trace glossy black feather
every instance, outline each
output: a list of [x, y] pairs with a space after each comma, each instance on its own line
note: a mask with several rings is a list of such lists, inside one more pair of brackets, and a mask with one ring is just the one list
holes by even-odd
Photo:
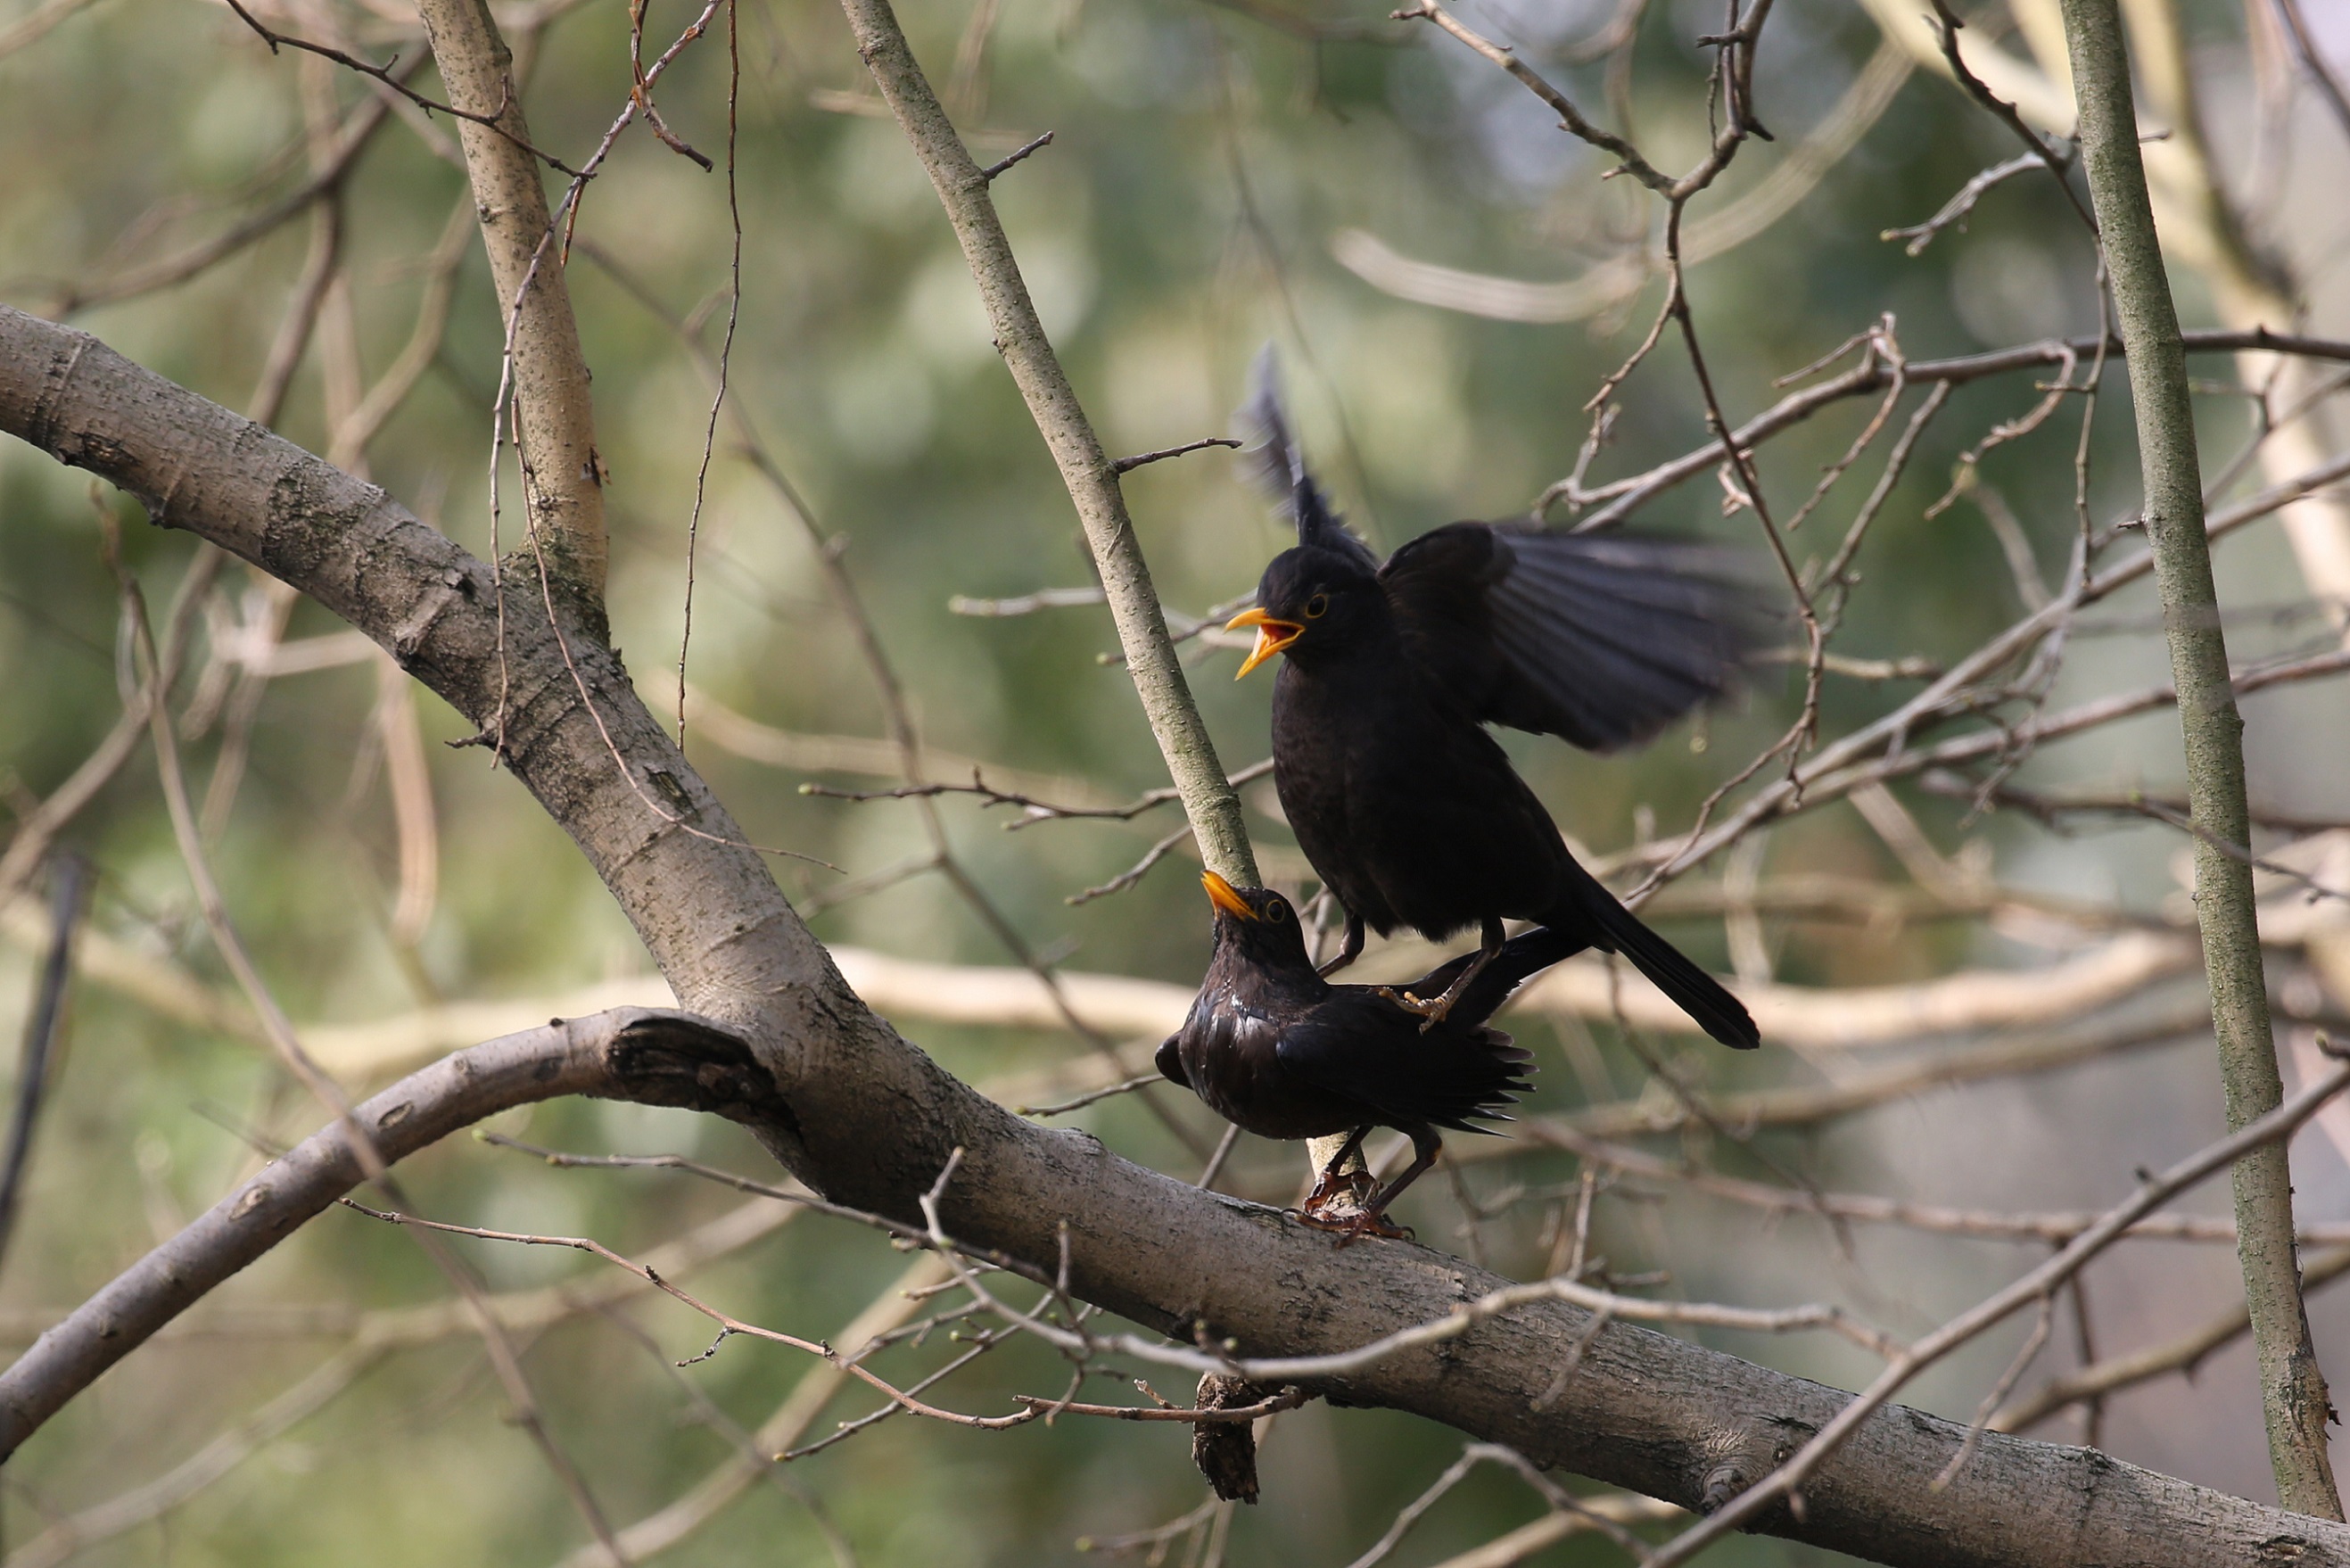
[[1561, 737], [1584, 749], [1604, 751], [1646, 740], [1691, 709], [1731, 691], [1766, 628], [1738, 555], [1691, 541], [1638, 536], [1559, 535], [1528, 525], [1457, 523], [1433, 531], [1400, 547], [1378, 574], [1413, 653], [1476, 720]]

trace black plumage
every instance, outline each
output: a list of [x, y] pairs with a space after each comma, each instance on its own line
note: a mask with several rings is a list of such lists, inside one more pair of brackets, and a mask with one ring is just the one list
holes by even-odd
[[[1735, 555], [1700, 544], [1651, 537], [1560, 535], [1526, 524], [1452, 523], [1407, 543], [1383, 563], [1337, 519], [1309, 472], [1282, 411], [1266, 360], [1249, 411], [1265, 438], [1258, 458], [1301, 540], [1265, 568], [1254, 607], [1230, 623], [1258, 631], [1242, 673], [1280, 652], [1273, 708], [1274, 776], [1284, 810], [1309, 861], [1349, 916], [1337, 968], [1361, 950], [1365, 931], [1409, 928], [1434, 940], [1475, 928], [1482, 963], [1502, 948], [1504, 918], [1530, 920], [1631, 961], [1716, 1040], [1742, 1048], [1760, 1043], [1748, 1012], [1714, 980], [1638, 919], [1571, 856], [1549, 815], [1484, 726], [1503, 723], [1599, 751], [1637, 742], [1734, 684], [1766, 621]], [[1422, 1003], [1437, 1017], [1461, 999], [1449, 994]]]
[[[1463, 990], [1446, 1019], [1430, 1030], [1385, 986], [1332, 985], [1315, 971], [1293, 909], [1277, 892], [1236, 888], [1211, 871], [1202, 878], [1215, 909], [1212, 961], [1183, 1026], [1159, 1047], [1156, 1064], [1167, 1079], [1193, 1090], [1212, 1110], [1248, 1131], [1277, 1140], [1353, 1135], [1325, 1171], [1306, 1211], [1328, 1194], [1333, 1176], [1373, 1127], [1391, 1127], [1412, 1138], [1416, 1159], [1368, 1203], [1358, 1229], [1376, 1229], [1388, 1204], [1432, 1164], [1441, 1146], [1438, 1127], [1476, 1131], [1478, 1119], [1496, 1119], [1526, 1087], [1532, 1055], [1487, 1022], [1522, 981], [1580, 947], [1573, 937], [1538, 929], [1508, 941]], [[1463, 954], [1413, 984], [1428, 995], [1444, 991], [1473, 960]]]

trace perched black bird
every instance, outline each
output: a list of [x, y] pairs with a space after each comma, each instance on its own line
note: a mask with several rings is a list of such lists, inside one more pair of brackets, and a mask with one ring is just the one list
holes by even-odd
[[1729, 554], [1686, 541], [1551, 533], [1530, 524], [1452, 523], [1407, 543], [1383, 563], [1336, 516], [1289, 431], [1266, 358], [1249, 412], [1263, 431], [1264, 476], [1295, 520], [1300, 541], [1263, 573], [1256, 606], [1228, 623], [1258, 633], [1241, 674], [1282, 653], [1273, 704], [1274, 774], [1282, 806], [1306, 857], [1349, 916], [1336, 970], [1361, 951], [1366, 924], [1381, 934], [1408, 927], [1436, 941], [1473, 927], [1482, 934], [1478, 960], [1435, 998], [1416, 987], [1412, 1002], [1440, 1019], [1503, 946], [1504, 917], [1533, 920], [1584, 946], [1623, 954], [1719, 1042], [1751, 1048], [1760, 1038], [1747, 1010], [1703, 971], [1639, 921], [1570, 855], [1550, 815], [1484, 726], [1498, 722], [1600, 751], [1638, 741], [1733, 684], [1763, 622]]
[[[1537, 929], [1508, 941], [1459, 995], [1448, 1017], [1429, 1032], [1387, 986], [1332, 985], [1315, 971], [1294, 910], [1277, 892], [1237, 888], [1211, 870], [1202, 878], [1214, 909], [1212, 960], [1185, 1023], [1157, 1050], [1156, 1064], [1165, 1078], [1193, 1090], [1212, 1110], [1248, 1131], [1277, 1140], [1353, 1135], [1321, 1174], [1306, 1213], [1333, 1194], [1336, 1175], [1374, 1127], [1390, 1127], [1411, 1137], [1417, 1157], [1347, 1228], [1377, 1231], [1388, 1205], [1432, 1165], [1441, 1146], [1439, 1127], [1478, 1132], [1471, 1118], [1496, 1118], [1526, 1087], [1531, 1054], [1486, 1022], [1523, 981], [1583, 945], [1571, 935]], [[1430, 995], [1445, 990], [1474, 959], [1464, 954], [1414, 983]]]

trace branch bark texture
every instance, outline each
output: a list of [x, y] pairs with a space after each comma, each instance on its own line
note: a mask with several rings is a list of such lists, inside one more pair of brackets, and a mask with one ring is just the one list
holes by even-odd
[[[567, 652], [524, 595], [507, 604], [507, 763], [588, 856], [690, 1012], [745, 1045], [764, 1078], [741, 1072], [745, 1122], [786, 1167], [829, 1199], [910, 1221], [954, 1148], [966, 1157], [940, 1201], [941, 1223], [955, 1237], [1057, 1268], [1065, 1234], [1073, 1292], [1189, 1344], [1199, 1325], [1248, 1356], [1348, 1353], [1408, 1325], [1436, 1320], [1509, 1282], [1434, 1250], [1384, 1241], [1347, 1249], [1263, 1206], [1219, 1197], [1117, 1158], [1088, 1136], [1024, 1123], [957, 1082], [875, 1017], [843, 982], [719, 804], [644, 710], [610, 651], [574, 637]], [[383, 495], [265, 431], [126, 361], [87, 335], [0, 307], [0, 427], [132, 492], [160, 524], [192, 530], [302, 589], [375, 639], [410, 670], [477, 722], [498, 707], [501, 681], [490, 571]], [[1699, 1510], [1731, 1499], [1846, 1407], [1852, 1396], [1559, 1302], [1539, 1302], [1325, 1381], [1315, 1390], [1339, 1402], [1408, 1410], [1583, 1474]], [[1774, 1507], [1753, 1527], [1882, 1562], [1937, 1568], [2059, 1562], [2199, 1568], [2216, 1563], [2350, 1566], [2350, 1529], [2220, 1494], [2085, 1451], [1991, 1434], [1948, 1487], [1932, 1484], [1965, 1440], [1961, 1424], [1891, 1407], [1872, 1416], [1805, 1483], [1802, 1516]], [[471, 1087], [486, 1075], [463, 1053], [425, 1072], [492, 1109], [500, 1095]], [[533, 1096], [596, 1076], [558, 1058], [546, 1076], [517, 1065]], [[42, 1412], [13, 1392], [0, 1376], [0, 1406], [19, 1441]], [[459, 1121], [420, 1102], [380, 1135], [405, 1152], [403, 1126]], [[180, 1259], [186, 1279], [151, 1278], [145, 1289], [185, 1295], [213, 1264]], [[366, 1108], [380, 1127], [395, 1103], [379, 1098]], [[101, 1361], [79, 1362], [68, 1385], [95, 1375]]]
[[537, 158], [533, 153], [509, 50], [484, 0], [419, 0], [418, 9], [452, 105], [468, 114], [493, 117], [494, 125], [462, 119], [457, 126], [506, 334], [517, 445], [531, 528], [558, 587], [587, 606], [600, 607], [608, 562], [601, 463], [597, 451], [589, 379]]
[[[2197, 442], [2181, 334], [2159, 247], [2138, 144], [2128, 57], [2115, 0], [2062, 0], [2080, 120], [2079, 137], [2126, 356], [2140, 452], [2146, 529], [2151, 543], [2181, 722], [2196, 846], [2196, 896], [2230, 1127], [2241, 1127], [2282, 1100], [2263, 975], [2251, 864], [2220, 846], [2251, 843], [2241, 736], [2206, 535]], [[2255, 1340], [2270, 1450], [2282, 1501], [2293, 1511], [2339, 1520], [2343, 1514], [2327, 1453], [2328, 1401], [2302, 1300], [2286, 1149], [2272, 1144], [2242, 1158], [2232, 1170], [2240, 1257]]]

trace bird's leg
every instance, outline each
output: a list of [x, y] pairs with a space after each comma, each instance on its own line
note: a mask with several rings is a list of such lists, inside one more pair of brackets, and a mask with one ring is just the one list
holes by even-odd
[[1310, 1222], [1317, 1222], [1318, 1212], [1344, 1191], [1351, 1194], [1359, 1205], [1366, 1196], [1359, 1189], [1371, 1179], [1367, 1170], [1342, 1180], [1338, 1174], [1358, 1151], [1372, 1127], [1368, 1124], [1355, 1129], [1318, 1175], [1315, 1185], [1302, 1206], [1301, 1215]]
[[1507, 938], [1502, 920], [1497, 917], [1487, 917], [1482, 923], [1481, 946], [1477, 953], [1442, 994], [1430, 1001], [1381, 987], [1382, 993], [1407, 1011], [1420, 1016], [1423, 1034], [1444, 1020], [1471, 982], [1500, 952]]
[[1338, 952], [1318, 968], [1316, 972], [1325, 979], [1351, 964], [1363, 950], [1366, 940], [1365, 923], [1362, 918], [1349, 912]]
[[1390, 1224], [1385, 1217], [1388, 1209], [1413, 1182], [1433, 1167], [1442, 1148], [1440, 1137], [1430, 1127], [1424, 1124], [1406, 1130], [1414, 1143], [1415, 1158], [1369, 1205], [1347, 1228], [1337, 1244], [1342, 1249], [1367, 1233], [1388, 1239], [1411, 1239], [1410, 1230]]

